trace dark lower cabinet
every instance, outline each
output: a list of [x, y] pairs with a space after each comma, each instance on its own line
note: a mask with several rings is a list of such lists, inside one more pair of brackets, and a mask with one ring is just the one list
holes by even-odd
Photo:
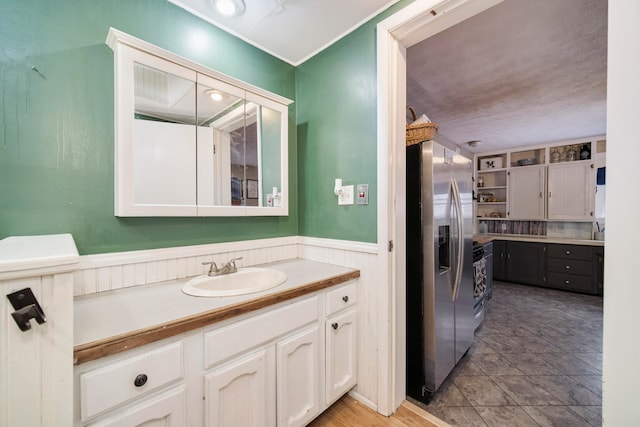
[[599, 295], [603, 295], [604, 283], [604, 247], [593, 247], [593, 267], [594, 289], [595, 293]]
[[493, 276], [495, 280], [501, 280], [506, 281], [506, 262], [507, 258], [506, 247], [506, 241], [498, 240], [493, 240]]
[[494, 254], [494, 279], [500, 280], [593, 294], [602, 295], [603, 291], [604, 271], [604, 248], [598, 246], [512, 241], [493, 240]]
[[507, 242], [507, 255], [506, 272], [507, 280], [520, 283], [535, 285], [544, 285], [546, 281], [545, 261], [546, 245], [541, 243], [509, 241]]

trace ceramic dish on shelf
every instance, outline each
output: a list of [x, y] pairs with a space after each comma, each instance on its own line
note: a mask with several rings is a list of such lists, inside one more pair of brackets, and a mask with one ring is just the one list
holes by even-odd
[[527, 158], [525, 159], [521, 159], [517, 161], [517, 163], [520, 167], [521, 166], [533, 165], [537, 163], [536, 159], [531, 158]]

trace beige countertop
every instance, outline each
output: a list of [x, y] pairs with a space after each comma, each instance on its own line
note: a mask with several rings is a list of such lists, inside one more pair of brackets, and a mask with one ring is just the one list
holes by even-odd
[[323, 263], [299, 259], [293, 259], [263, 266], [281, 271], [287, 275], [287, 280], [282, 284], [269, 290], [245, 295], [226, 297], [197, 297], [184, 294], [180, 288], [190, 279], [177, 280], [146, 286], [140, 286], [76, 297], [74, 301], [74, 363], [78, 364], [123, 351], [276, 304], [358, 278], [360, 274], [359, 270]]
[[480, 241], [484, 239], [491, 238], [494, 240], [502, 240], [517, 241], [530, 242], [549, 243], [562, 244], [579, 245], [600, 246], [604, 246], [604, 241], [600, 240], [575, 239], [567, 238], [562, 238], [543, 236], [517, 235], [508, 234], [479, 234], [474, 236], [474, 240]]

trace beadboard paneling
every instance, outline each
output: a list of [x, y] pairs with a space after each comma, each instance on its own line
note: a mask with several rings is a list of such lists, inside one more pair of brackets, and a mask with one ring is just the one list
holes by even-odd
[[301, 237], [298, 247], [298, 257], [301, 258], [359, 269], [360, 275], [357, 288], [358, 296], [358, 304], [357, 365], [357, 385], [354, 391], [358, 396], [376, 404], [378, 397], [378, 325], [378, 300], [379, 296], [387, 286], [387, 281], [381, 277], [378, 270], [379, 262], [376, 244], [339, 241], [328, 239], [307, 238]]
[[202, 266], [203, 262], [213, 261], [220, 265], [233, 258], [243, 257], [237, 265], [246, 267], [290, 259], [297, 257], [296, 237], [286, 237], [260, 240], [148, 250], [95, 255], [81, 256], [78, 269], [74, 274], [74, 295], [79, 296], [134, 286], [149, 285], [170, 280], [183, 279], [203, 274], [207, 271], [208, 266]]

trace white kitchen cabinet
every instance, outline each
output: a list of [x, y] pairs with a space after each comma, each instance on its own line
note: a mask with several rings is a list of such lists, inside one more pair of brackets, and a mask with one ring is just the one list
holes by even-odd
[[508, 219], [535, 220], [541, 220], [545, 218], [545, 166], [543, 165], [512, 167], [509, 172], [508, 183]]
[[551, 220], [563, 220], [590, 221], [594, 220], [596, 182], [595, 177], [595, 168], [593, 162], [567, 162], [548, 165], [548, 207], [547, 218]]
[[204, 399], [205, 403], [205, 426], [230, 426], [263, 427], [275, 425], [275, 420], [268, 418], [268, 406], [271, 397], [275, 397], [275, 384], [268, 381], [269, 375], [269, 367], [266, 350], [262, 349], [247, 356], [241, 356], [205, 375]]
[[185, 416], [185, 406], [186, 392], [184, 386], [179, 386], [165, 393], [143, 401], [137, 405], [99, 422], [89, 424], [89, 427], [146, 427], [151, 426], [174, 427], [182, 427], [186, 425]]
[[316, 324], [291, 337], [277, 343], [277, 404], [278, 426], [303, 426], [309, 423], [321, 411], [320, 394], [322, 380], [321, 369], [321, 349], [320, 328]]

